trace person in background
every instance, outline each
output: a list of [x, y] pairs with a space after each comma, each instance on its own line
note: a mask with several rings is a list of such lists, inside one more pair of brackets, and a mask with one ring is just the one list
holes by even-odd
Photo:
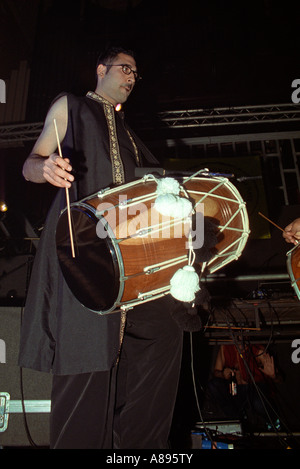
[[[245, 422], [245, 419], [252, 423], [257, 420], [263, 420], [264, 424], [268, 425], [269, 416], [274, 417], [274, 409], [267, 403], [272, 393], [272, 383], [279, 381], [280, 377], [274, 363], [274, 358], [260, 346], [248, 344], [242, 345], [221, 345], [219, 349], [214, 367], [213, 377], [208, 383], [208, 393], [210, 405], [214, 402], [214, 411], [221, 417]], [[264, 396], [267, 396], [267, 401], [264, 402]]]
[[298, 244], [298, 243], [300, 239], [300, 218], [296, 218], [296, 219], [286, 226], [283, 232], [283, 236], [286, 242], [289, 243]]

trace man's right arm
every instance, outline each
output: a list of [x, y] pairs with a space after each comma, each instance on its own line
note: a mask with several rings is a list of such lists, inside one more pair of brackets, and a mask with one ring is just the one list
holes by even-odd
[[54, 123], [54, 118], [56, 121], [57, 129], [60, 143], [65, 136], [68, 122], [67, 97], [65, 96], [57, 100], [50, 109], [47, 115], [42, 133], [35, 144], [31, 153], [26, 160], [23, 167], [23, 175], [26, 180], [37, 183], [43, 183], [48, 182], [57, 187], [70, 187], [74, 179], [70, 172], [72, 168], [68, 159], [62, 158], [57, 154], [57, 138]]

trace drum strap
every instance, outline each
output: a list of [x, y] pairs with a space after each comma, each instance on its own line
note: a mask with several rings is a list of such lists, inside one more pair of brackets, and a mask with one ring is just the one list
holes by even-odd
[[112, 164], [112, 171], [113, 181], [116, 185], [120, 185], [125, 183], [125, 176], [123, 164], [120, 153], [117, 135], [115, 117], [114, 110], [114, 106], [108, 101], [96, 93], [91, 91], [89, 91], [86, 96], [102, 103], [107, 123], [109, 134], [110, 152], [110, 156]]

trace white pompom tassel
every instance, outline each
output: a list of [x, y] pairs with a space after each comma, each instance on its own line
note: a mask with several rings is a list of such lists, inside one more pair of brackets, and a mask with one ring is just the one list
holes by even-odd
[[191, 213], [193, 208], [191, 203], [188, 199], [177, 196], [173, 194], [165, 194], [157, 197], [154, 204], [155, 209], [160, 213], [165, 216], [169, 216], [175, 218], [186, 219]]
[[171, 285], [170, 292], [172, 296], [176, 299], [180, 301], [186, 302], [190, 302], [194, 300], [196, 292], [200, 290], [199, 277], [195, 270], [193, 266], [187, 265], [180, 269], [175, 273], [171, 279], [170, 284]]
[[172, 178], [168, 177], [167, 178], [159, 179], [157, 182], [157, 189], [156, 191], [157, 195], [172, 194], [178, 195], [180, 192], [180, 186], [178, 181]]
[[175, 211], [173, 211], [171, 216], [183, 219], [187, 218], [192, 213], [193, 207], [191, 202], [186, 198], [182, 198], [177, 196], [176, 205], [174, 208]]
[[175, 213], [175, 211], [177, 203], [177, 196], [173, 194], [170, 193], [168, 194], [159, 195], [156, 199], [154, 205], [155, 209], [160, 213], [165, 216], [171, 216], [171, 213]]
[[179, 182], [172, 178], [165, 178], [157, 181], [157, 191], [156, 189], [157, 197], [154, 206], [157, 211], [163, 215], [182, 219], [187, 218], [191, 214], [193, 207], [191, 202], [187, 198], [183, 198], [178, 195], [180, 192], [180, 187]]

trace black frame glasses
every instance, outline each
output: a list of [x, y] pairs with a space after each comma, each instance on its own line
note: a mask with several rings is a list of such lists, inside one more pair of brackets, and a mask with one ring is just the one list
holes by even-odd
[[137, 82], [143, 78], [138, 74], [138, 72], [134, 70], [133, 70], [131, 66], [128, 64], [102, 64], [105, 66], [109, 67], [113, 66], [117, 66], [122, 67], [122, 72], [126, 75], [130, 75], [132, 72], [133, 74], [136, 82]]

